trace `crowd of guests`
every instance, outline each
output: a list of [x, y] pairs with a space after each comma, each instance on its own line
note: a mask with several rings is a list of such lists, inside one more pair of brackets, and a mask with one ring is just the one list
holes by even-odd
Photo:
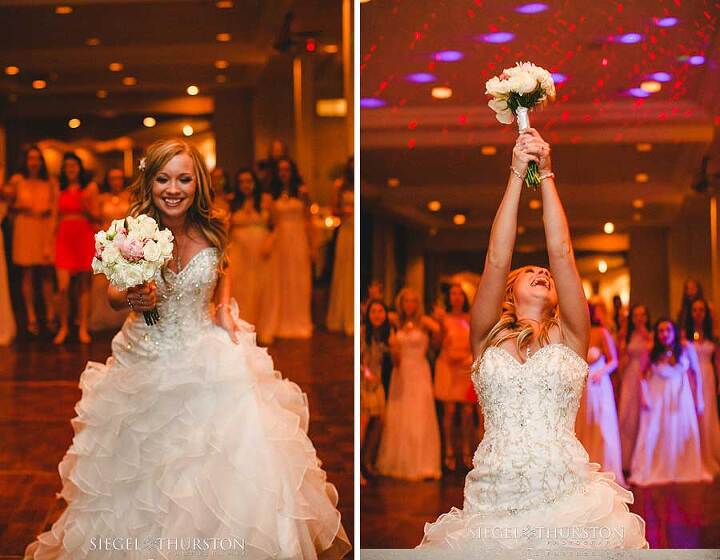
[[[618, 484], [642, 486], [682, 482], [711, 482], [720, 472], [720, 422], [718, 418], [720, 343], [716, 337], [711, 305], [705, 300], [699, 282], [687, 280], [677, 319], [662, 317], [653, 322], [648, 307], [639, 303], [627, 309], [617, 296], [613, 302], [613, 313], [609, 313], [603, 301], [595, 296], [588, 302], [591, 327], [588, 361], [589, 372], [576, 420], [575, 433], [599, 469], [613, 473]], [[482, 415], [471, 378], [470, 318], [468, 297], [459, 283], [443, 286], [443, 302], [426, 315], [418, 292], [407, 287], [400, 290], [392, 307], [384, 303], [382, 283], [374, 282], [368, 288], [368, 298], [362, 303], [361, 350], [361, 444], [362, 484], [367, 484], [367, 477], [382, 475], [407, 480], [436, 479], [461, 467], [471, 470], [474, 450], [482, 436]]]
[[[41, 148], [32, 145], [25, 151], [20, 165], [0, 190], [0, 219], [9, 238], [6, 245], [0, 229], [0, 345], [10, 344], [17, 333], [15, 316], [22, 315], [25, 331], [33, 337], [49, 332], [57, 345], [65, 342], [72, 327], [77, 326], [77, 339], [83, 343], [91, 342], [91, 332], [119, 328], [129, 311], [115, 311], [107, 304], [107, 281], [103, 275], [91, 275], [95, 233], [129, 214], [132, 202], [124, 169], [112, 166], [105, 173], [101, 184], [96, 183], [75, 152], [64, 153], [58, 178], [50, 176]], [[309, 191], [283, 141], [272, 141], [267, 156], [252, 167], [240, 169], [231, 178], [218, 166], [212, 173], [215, 211], [226, 217], [229, 238], [228, 253], [231, 264], [232, 290], [242, 318], [256, 326], [258, 338], [265, 345], [277, 338], [309, 338], [314, 331], [311, 308], [316, 246]], [[328, 329], [353, 334], [353, 178], [351, 161], [343, 177], [335, 181], [333, 212], [339, 219], [332, 244], [334, 258], [329, 262], [330, 292], [326, 322]], [[8, 273], [18, 273], [23, 309], [13, 309], [9, 290]]]

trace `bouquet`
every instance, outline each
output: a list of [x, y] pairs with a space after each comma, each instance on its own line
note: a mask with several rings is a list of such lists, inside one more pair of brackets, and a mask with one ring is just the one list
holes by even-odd
[[[114, 220], [107, 231], [101, 231], [95, 234], [95, 255], [92, 262], [92, 269], [95, 274], [101, 273], [105, 275], [113, 286], [121, 291], [150, 281], [158, 270], [172, 257], [173, 245], [173, 235], [169, 229], [160, 230], [157, 223], [153, 218], [142, 214], [137, 217], [129, 216], [120, 220]], [[145, 323], [149, 325], [157, 323], [159, 319], [157, 309], [144, 312]]]
[[[504, 124], [510, 124], [517, 117], [519, 132], [529, 127], [528, 111], [538, 105], [544, 104], [548, 99], [553, 100], [556, 94], [553, 78], [548, 71], [529, 62], [525, 62], [504, 70], [500, 75], [492, 78], [486, 82], [486, 94], [493, 98], [488, 102], [489, 107], [495, 111], [497, 120]], [[530, 161], [524, 183], [529, 187], [537, 187], [540, 182], [538, 170], [536, 162]]]

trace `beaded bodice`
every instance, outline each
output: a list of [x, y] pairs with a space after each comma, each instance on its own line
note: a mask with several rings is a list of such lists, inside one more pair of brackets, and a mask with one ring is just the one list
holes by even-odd
[[156, 325], [146, 325], [142, 313], [131, 313], [112, 343], [114, 358], [124, 361], [132, 361], [139, 359], [155, 358], [188, 347], [200, 331], [213, 325], [210, 306], [217, 278], [218, 250], [213, 247], [207, 247], [196, 253], [186, 265], [176, 273], [166, 267], [162, 273], [158, 271], [155, 277], [157, 288], [157, 307], [160, 319]]
[[490, 347], [472, 365], [472, 379], [484, 413], [485, 435], [474, 456], [474, 469], [467, 475], [465, 491], [465, 509], [472, 512], [494, 514], [512, 514], [552, 502], [565, 495], [583, 490], [589, 478], [587, 453], [575, 436], [574, 423], [588, 370], [587, 363], [575, 352], [564, 344], [554, 343], [541, 348], [523, 364], [501, 347]]

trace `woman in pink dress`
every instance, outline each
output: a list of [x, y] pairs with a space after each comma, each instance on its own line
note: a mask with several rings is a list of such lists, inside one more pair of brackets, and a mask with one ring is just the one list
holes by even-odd
[[627, 486], [622, 472], [620, 440], [617, 411], [612, 384], [610, 377], [617, 368], [618, 363], [617, 352], [612, 334], [602, 324], [595, 305], [590, 304], [591, 329], [587, 361], [589, 365], [589, 372], [576, 419], [576, 435], [587, 451], [591, 461], [599, 464], [602, 471], [614, 473], [617, 484]]
[[719, 354], [717, 342], [713, 333], [713, 319], [707, 302], [703, 299], [697, 299], [692, 303], [685, 329], [685, 333], [689, 342], [694, 348], [697, 354], [702, 374], [702, 391], [705, 398], [705, 408], [703, 414], [698, 416], [703, 466], [711, 475], [716, 476], [720, 470], [720, 421], [718, 417], [716, 373], [718, 369]]
[[[676, 324], [669, 319], [663, 318], [656, 323], [654, 330], [654, 343], [650, 358], [650, 364], [644, 373], [641, 389], [642, 407], [637, 442], [632, 456], [630, 483], [642, 486], [688, 482], [710, 482], [713, 476], [703, 468], [699, 430], [697, 416], [703, 413], [702, 375], [695, 351], [692, 345], [681, 341]], [[697, 392], [692, 390], [688, 375], [693, 375], [697, 381]]]
[[450, 286], [446, 299], [445, 306], [438, 306], [435, 313], [435, 319], [439, 322], [441, 329], [441, 349], [435, 364], [434, 391], [436, 399], [442, 402], [443, 411], [442, 422], [444, 445], [444, 466], [452, 472], [456, 467], [456, 459], [454, 446], [455, 436], [453, 428], [456, 411], [460, 408], [462, 425], [462, 443], [463, 463], [467, 469], [472, 469], [472, 457], [474, 446], [473, 429], [473, 404], [467, 400], [468, 387], [471, 383], [470, 370], [472, 363], [472, 354], [470, 346], [470, 332], [469, 301], [460, 284], [455, 283]]
[[652, 337], [650, 319], [646, 306], [638, 304], [633, 306], [630, 312], [627, 331], [621, 347], [621, 382], [619, 404], [619, 420], [622, 455], [622, 467], [625, 472], [630, 470], [631, 460], [637, 436], [641, 404], [640, 395], [640, 384], [643, 373], [649, 365], [650, 350], [652, 346]]
[[12, 261], [21, 269], [21, 286], [27, 321], [26, 328], [27, 332], [35, 337], [40, 332], [35, 301], [35, 277], [40, 277], [45, 308], [45, 319], [48, 330], [54, 331], [56, 327], [56, 313], [54, 305], [53, 264], [53, 234], [57, 217], [58, 186], [55, 180], [48, 176], [45, 160], [39, 148], [33, 145], [25, 152], [20, 171], [12, 176], [3, 191], [3, 198], [7, 199], [14, 214], [12, 241]]
[[91, 221], [99, 219], [98, 196], [98, 186], [90, 180], [79, 157], [74, 152], [68, 152], [63, 157], [60, 180], [59, 213], [55, 247], [55, 263], [59, 296], [60, 328], [54, 340], [55, 344], [63, 344], [69, 332], [70, 281], [73, 277], [77, 277], [78, 301], [77, 317], [79, 325], [78, 338], [80, 342], [85, 344], [92, 341], [88, 331], [90, 298], [91, 265], [94, 254], [94, 228]]

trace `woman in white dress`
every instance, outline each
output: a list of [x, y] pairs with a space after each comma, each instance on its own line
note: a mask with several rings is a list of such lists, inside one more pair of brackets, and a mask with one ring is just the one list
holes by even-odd
[[342, 332], [351, 337], [354, 330], [354, 204], [353, 171], [352, 164], [348, 165], [345, 177], [339, 189], [336, 213], [341, 220], [336, 239], [332, 277], [327, 316], [327, 326], [329, 330]]
[[697, 354], [702, 375], [702, 391], [705, 398], [705, 407], [702, 415], [698, 416], [702, 457], [704, 467], [714, 478], [720, 471], [720, 422], [718, 415], [716, 374], [719, 368], [720, 354], [718, 350], [718, 345], [713, 333], [713, 318], [706, 300], [697, 298], [691, 305], [690, 314], [685, 327], [685, 333], [689, 341], [693, 346]]
[[[641, 391], [642, 406], [638, 436], [632, 459], [629, 483], [643, 486], [689, 482], [703, 482], [712, 480], [712, 476], [703, 468], [697, 416], [703, 414], [702, 374], [693, 346], [681, 340], [676, 326], [670, 319], [659, 319], [654, 328], [654, 345], [651, 352], [650, 363], [644, 374]], [[697, 381], [695, 393], [691, 388], [689, 375], [693, 375]]]
[[[128, 217], [130, 205], [130, 194], [126, 187], [126, 180], [123, 168], [113, 167], [106, 172], [105, 179], [100, 189], [99, 201], [100, 225], [101, 229], [106, 230], [114, 220]], [[94, 274], [91, 282], [89, 330], [94, 331], [100, 331], [108, 329], [117, 329], [122, 325], [128, 314], [129, 309], [114, 310], [109, 304], [107, 297], [108, 281], [103, 274]]]
[[406, 480], [437, 479], [441, 477], [440, 454], [440, 434], [434, 399], [431, 370], [427, 355], [430, 340], [438, 341], [440, 327], [431, 317], [424, 315], [419, 296], [412, 288], [403, 288], [396, 298], [399, 325], [396, 332], [391, 335], [390, 346], [394, 364], [386, 405], [386, 416], [376, 464], [377, 471], [383, 475]]
[[9, 286], [7, 266], [7, 262], [5, 256], [5, 248], [4, 237], [2, 229], [2, 223], [7, 214], [7, 204], [0, 200], [0, 346], [7, 346], [11, 344], [15, 337], [16, 333], [16, 323], [12, 307]]
[[309, 202], [306, 189], [302, 184], [295, 163], [288, 159], [282, 159], [277, 162], [277, 176], [273, 182], [273, 202], [271, 206], [271, 219], [274, 235], [270, 266], [270, 280], [268, 285], [270, 306], [263, 309], [261, 320], [258, 325], [258, 332], [263, 341], [271, 342], [275, 338], [305, 339], [312, 337], [313, 327], [311, 315], [312, 279], [312, 241]]
[[[176, 558], [228, 555], [256, 559], [278, 558], [303, 560], [321, 557], [341, 558], [350, 547], [336, 507], [338, 497], [334, 486], [328, 482], [309, 437], [307, 397], [298, 386], [276, 372], [269, 354], [257, 346], [251, 327], [239, 319], [231, 294], [226, 249], [227, 229], [213, 209], [209, 175], [199, 151], [182, 139], [159, 140], [148, 149], [145, 168], [132, 186], [134, 215], [147, 213], [173, 232], [173, 258], [150, 283], [121, 292], [111, 286], [107, 294], [114, 308], [129, 306], [134, 310], [112, 343], [112, 355], [105, 364], [89, 361], [79, 381], [83, 394], [75, 409], [73, 442], [59, 466], [63, 486], [60, 494], [69, 504], [57, 521], [26, 548], [25, 558], [62, 560]], [[158, 324], [147, 326], [141, 314], [157, 307], [160, 317]]]
[[[573, 425], [589, 368], [584, 359], [588, 349], [590, 329], [586, 299], [575, 263], [569, 229], [551, 172], [550, 149], [536, 130], [529, 128], [520, 133], [513, 151], [510, 177], [492, 227], [483, 273], [471, 311], [471, 342], [475, 359], [472, 376], [485, 416], [485, 435], [474, 456], [474, 468], [466, 477], [463, 509], [453, 508], [432, 523], [426, 523], [421, 547], [460, 549], [464, 556], [480, 558], [488, 548], [647, 548], [644, 520], [629, 511], [627, 504], [633, 502], [633, 494], [616, 483], [612, 473], [599, 472], [574, 434]], [[530, 161], [538, 163], [544, 223], [550, 270], [532, 265], [510, 271], [523, 181]]]
[[627, 486], [622, 472], [620, 438], [618, 423], [618, 416], [612, 384], [610, 377], [617, 369], [618, 361], [614, 339], [608, 329], [603, 326], [595, 312], [596, 307], [590, 303], [591, 330], [588, 354], [589, 374], [580, 403], [575, 426], [576, 435], [587, 451], [591, 461], [598, 463], [603, 471], [614, 473], [617, 484]]
[[238, 171], [230, 211], [230, 243], [228, 249], [232, 274], [232, 295], [238, 303], [241, 318], [255, 326], [263, 310], [263, 304], [268, 296], [266, 288], [272, 235], [269, 229], [269, 207], [271, 200], [269, 193], [261, 193], [258, 181], [253, 171], [249, 168]]
[[640, 384], [643, 373], [649, 365], [650, 350], [652, 346], [652, 332], [648, 310], [645, 305], [637, 304], [631, 308], [627, 330], [621, 349], [621, 378], [619, 405], [618, 410], [622, 456], [622, 467], [625, 472], [630, 470], [632, 455], [637, 437], [641, 405], [640, 392]]

